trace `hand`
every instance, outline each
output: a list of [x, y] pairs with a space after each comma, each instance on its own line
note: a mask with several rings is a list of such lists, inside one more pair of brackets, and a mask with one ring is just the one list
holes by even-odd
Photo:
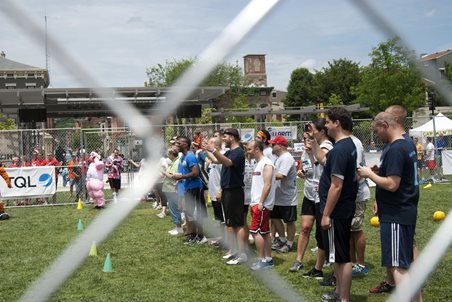
[[263, 207], [263, 204], [261, 203], [259, 203], [258, 206], [259, 211], [262, 211]]
[[304, 174], [302, 170], [298, 170], [297, 172], [297, 176], [301, 177], [299, 178], [304, 178], [305, 176], [305, 172]]
[[372, 171], [377, 174], [379, 173], [379, 167], [377, 165], [373, 165], [371, 168]]
[[178, 173], [176, 173], [172, 175], [171, 178], [175, 180], [182, 180], [182, 174]]
[[372, 212], [374, 216], [378, 214], [378, 206], [376, 200], [375, 200], [372, 206]]
[[322, 229], [327, 230], [331, 227], [331, 218], [328, 216], [322, 216], [321, 223], [321, 225]]
[[208, 144], [207, 140], [205, 139], [204, 138], [201, 142], [201, 148], [210, 152], [211, 152], [208, 147], [209, 147]]
[[358, 166], [357, 171], [359, 176], [364, 178], [368, 178], [373, 172], [372, 172], [371, 168], [364, 166]]

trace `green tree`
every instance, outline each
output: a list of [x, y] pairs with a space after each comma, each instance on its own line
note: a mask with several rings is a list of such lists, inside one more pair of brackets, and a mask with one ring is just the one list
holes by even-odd
[[[167, 61], [163, 64], [158, 64], [147, 69], [147, 75], [149, 79], [149, 84], [152, 86], [158, 86], [160, 87], [172, 85], [191, 65], [196, 63], [196, 59], [190, 59], [186, 59]], [[203, 82], [200, 86], [223, 86], [238, 87], [243, 86], [244, 80], [241, 68], [227, 63], [223, 63], [216, 66], [215, 68]]]
[[155, 66], [148, 68], [146, 72], [149, 79], [149, 84], [152, 86], [163, 87], [172, 85], [183, 72], [194, 63], [195, 59], [183, 59], [181, 60], [166, 61], [164, 64], [158, 64]]
[[398, 44], [398, 39], [394, 38], [380, 44], [371, 51], [370, 56], [372, 60], [369, 66], [362, 68], [361, 75], [361, 80], [354, 91], [357, 96], [356, 103], [369, 107], [372, 115], [384, 110], [391, 105], [397, 104], [404, 106], [409, 113], [425, 104], [425, 89], [415, 66], [413, 66], [405, 55], [413, 53], [401, 48]]
[[[293, 71], [291, 75], [290, 81], [288, 87], [287, 95], [284, 101], [285, 108], [292, 107], [299, 107], [311, 105], [316, 103], [316, 96], [314, 92], [314, 75], [306, 68], [298, 68]], [[299, 118], [298, 114], [293, 116], [289, 116], [288, 119], [291, 120], [297, 119]]]
[[[333, 95], [334, 95], [340, 98], [342, 104], [348, 105], [354, 102], [355, 98], [351, 90], [360, 82], [360, 68], [359, 64], [344, 58], [328, 62], [328, 67], [324, 68], [320, 71], [316, 73], [314, 77], [315, 81], [315, 90], [319, 100], [328, 100]], [[330, 105], [339, 105], [337, 104], [327, 104]]]
[[17, 126], [14, 119], [10, 118], [6, 118], [5, 119], [4, 114], [0, 113], [0, 130], [12, 130], [17, 129]]
[[[240, 95], [235, 98], [233, 102], [233, 107], [230, 109], [233, 111], [248, 111], [249, 109], [249, 105], [247, 101], [247, 97], [244, 95]], [[227, 116], [224, 120], [228, 123], [252, 123], [256, 121], [252, 118], [248, 116]]]
[[338, 106], [343, 105], [343, 103], [342, 98], [338, 95], [334, 93], [332, 93], [328, 99], [328, 105], [331, 106]]

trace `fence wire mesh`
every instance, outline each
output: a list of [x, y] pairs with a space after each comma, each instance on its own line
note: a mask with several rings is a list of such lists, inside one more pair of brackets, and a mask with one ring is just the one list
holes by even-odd
[[[111, 100], [106, 102], [118, 116], [130, 122], [131, 131], [111, 131], [103, 132], [90, 130], [83, 135], [83, 131], [69, 129], [65, 131], [56, 130], [28, 131], [14, 131], [1, 133], [1, 146], [6, 161], [17, 155], [31, 161], [34, 147], [44, 153], [54, 153], [67, 162], [67, 154], [75, 148], [81, 152], [95, 148], [107, 155], [113, 146], [118, 146], [123, 154], [133, 158], [147, 156], [155, 167], [163, 145], [160, 136], [162, 134], [166, 143], [173, 136], [184, 134], [191, 137], [195, 126], [186, 125], [176, 126], [152, 126], [128, 104], [112, 104]], [[136, 206], [135, 200], [148, 190], [155, 180], [155, 176], [150, 169], [143, 174], [148, 178], [148, 185], [137, 186], [138, 190], [131, 190], [124, 192], [123, 197], [131, 202], [120, 203], [104, 212], [49, 268], [29, 289], [23, 297], [23, 301], [42, 301], [47, 299], [82, 262], [85, 252], [92, 241], [101, 242]], [[278, 1], [252, 1], [201, 56], [201, 62], [206, 62], [187, 72], [181, 82], [186, 89], [179, 89], [171, 96], [176, 102], [168, 102], [161, 108], [165, 116], [170, 114], [184, 99], [189, 90], [197, 86], [202, 79], [229, 51], [237, 46], [240, 41], [274, 6]], [[402, 284], [390, 299], [394, 301], [408, 301], [415, 291], [419, 289], [443, 254], [452, 239], [451, 235], [443, 233], [447, 223], [438, 232], [437, 240], [444, 243], [441, 248], [431, 252], [429, 265], [425, 265], [427, 257], [421, 256], [414, 268], [420, 274], [414, 274], [411, 280], [416, 285], [409, 288], [408, 284]], [[38, 43], [43, 39], [44, 33], [23, 8], [13, 1], [4, 0], [0, 7], [7, 17]], [[100, 87], [99, 83], [83, 65], [72, 57], [56, 40], [49, 39], [49, 45], [53, 48], [56, 59], [83, 84], [94, 87]], [[384, 33], [391, 37], [398, 34], [394, 27], [366, 1], [352, 1]], [[372, 133], [369, 128], [370, 120], [355, 122], [355, 135], [362, 139], [364, 145], [379, 148], [382, 144]], [[449, 86], [439, 85], [438, 89], [452, 105], [451, 90]], [[301, 300], [301, 298], [288, 292], [283, 293], [274, 290], [283, 300]], [[196, 129], [201, 127], [206, 135], [210, 135], [217, 125], [196, 125]], [[98, 91], [99, 95], [104, 96], [107, 101], [114, 91]], [[432, 71], [420, 68], [420, 72], [428, 76], [434, 75]], [[59, 150], [61, 142], [65, 142], [61, 148], [67, 153], [63, 159]], [[298, 133], [302, 133], [302, 122], [295, 124]], [[104, 231], [95, 233], [91, 230], [102, 227]], [[270, 285], [276, 279], [262, 279]], [[450, 216], [447, 221], [449, 227], [452, 220]], [[424, 270], [418, 269], [424, 265]], [[26, 24], [23, 20], [29, 20]], [[154, 131], [155, 135], [149, 134]], [[272, 276], [278, 280], [277, 276]]]

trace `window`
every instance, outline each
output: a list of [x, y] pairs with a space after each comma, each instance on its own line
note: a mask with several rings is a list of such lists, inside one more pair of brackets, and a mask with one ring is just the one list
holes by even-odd
[[26, 88], [35, 88], [36, 87], [36, 83], [25, 83]]

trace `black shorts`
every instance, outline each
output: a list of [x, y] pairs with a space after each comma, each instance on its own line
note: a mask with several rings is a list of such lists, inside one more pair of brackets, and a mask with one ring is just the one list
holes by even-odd
[[161, 201], [161, 206], [166, 207], [167, 205], [167, 201], [166, 194], [164, 194], [162, 190], [163, 186], [163, 183], [155, 183], [154, 188], [154, 189], [156, 192]]
[[389, 223], [381, 222], [380, 225], [381, 253], [381, 261], [383, 267], [399, 267], [408, 269], [413, 259], [413, 251], [415, 227], [414, 225], [403, 225], [395, 223]]
[[301, 215], [304, 215], [315, 216], [315, 201], [307, 199], [305, 196], [302, 203]]
[[196, 221], [201, 224], [203, 219], [207, 217], [207, 209], [203, 192], [202, 192], [201, 188], [190, 189], [186, 190], [185, 195], [185, 208], [187, 216], [190, 221]]
[[108, 178], [108, 182], [109, 182], [111, 190], [112, 189], [117, 189], [117, 190], [121, 189], [121, 179]]
[[350, 248], [351, 224], [352, 218], [348, 219], [331, 219], [332, 228], [325, 230], [322, 229], [323, 244], [325, 248], [325, 252], [326, 260], [331, 263], [347, 263], [351, 261], [349, 252]]
[[282, 219], [285, 223], [297, 221], [297, 210], [296, 206], [277, 206], [275, 205], [271, 213], [270, 214], [270, 218], [273, 219]]
[[224, 189], [223, 188], [221, 202], [222, 200], [225, 219], [225, 224], [230, 227], [244, 227], [244, 191], [242, 187], [232, 189]]

